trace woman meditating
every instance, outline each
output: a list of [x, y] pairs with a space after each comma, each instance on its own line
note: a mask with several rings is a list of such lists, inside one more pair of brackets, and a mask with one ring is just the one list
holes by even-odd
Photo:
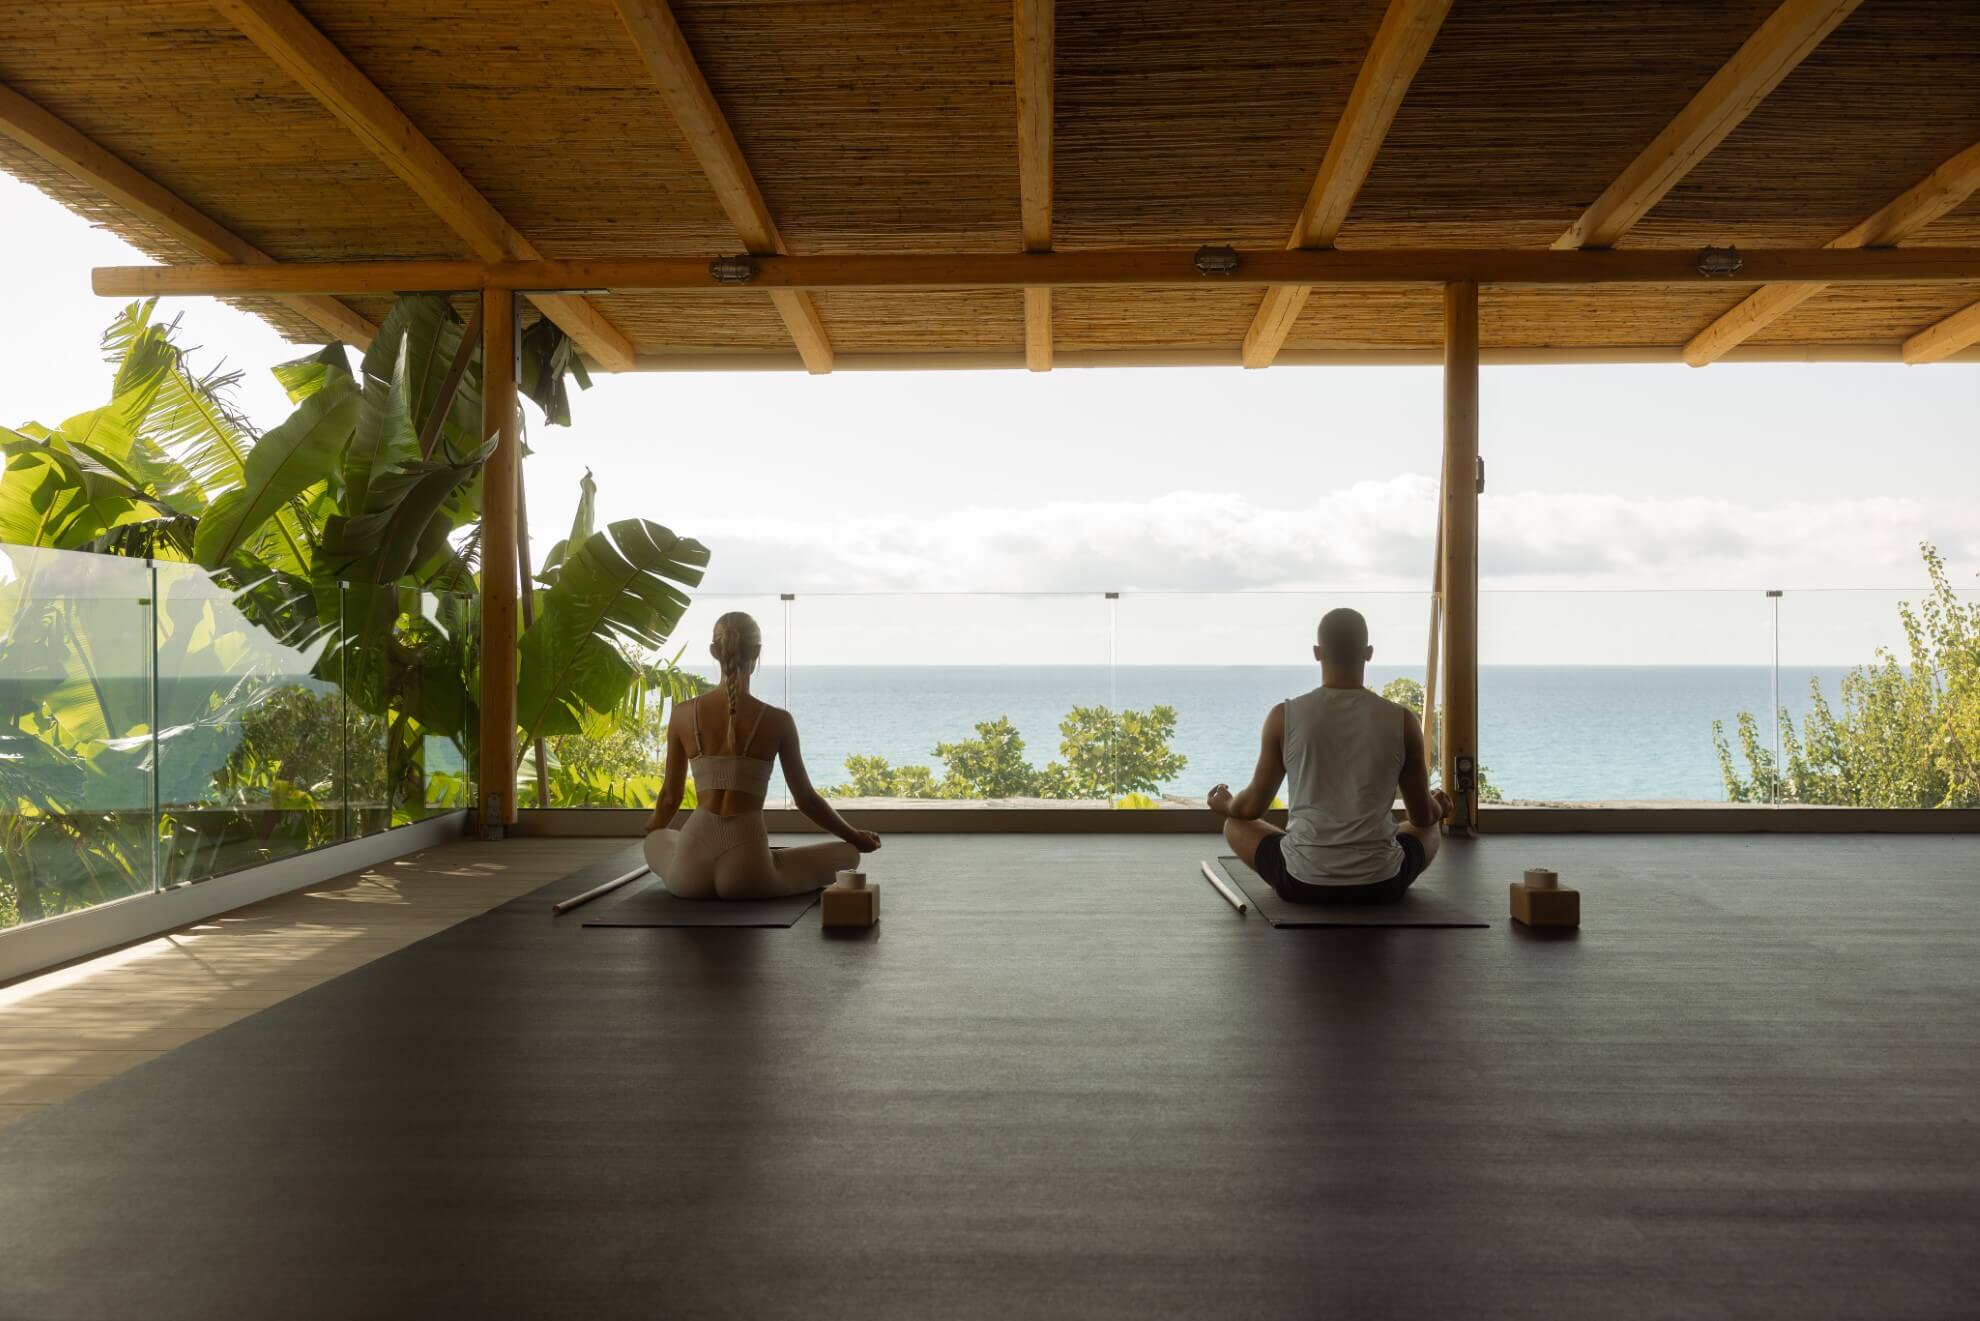
[[[788, 713], [750, 696], [750, 679], [760, 660], [762, 641], [757, 621], [744, 612], [729, 612], [715, 622], [710, 651], [721, 671], [721, 688], [676, 706], [668, 726], [665, 776], [659, 800], [648, 822], [644, 851], [648, 864], [670, 893], [683, 898], [759, 899], [794, 894], [833, 884], [836, 871], [856, 867], [859, 855], [881, 848], [879, 835], [853, 828], [815, 790], [802, 763], [796, 726]], [[773, 770], [779, 762], [794, 805], [813, 823], [844, 841], [771, 849], [762, 808]], [[687, 773], [693, 773], [698, 804], [681, 830], [668, 828], [682, 803]]]

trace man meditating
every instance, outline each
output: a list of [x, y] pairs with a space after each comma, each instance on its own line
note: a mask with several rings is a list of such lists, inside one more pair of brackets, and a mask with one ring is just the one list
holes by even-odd
[[[1451, 809], [1447, 795], [1429, 787], [1423, 728], [1413, 712], [1367, 689], [1364, 670], [1373, 653], [1364, 616], [1344, 607], [1328, 612], [1320, 622], [1314, 655], [1321, 665], [1321, 686], [1273, 707], [1264, 722], [1259, 759], [1250, 784], [1235, 796], [1224, 783], [1210, 790], [1207, 806], [1225, 818], [1223, 834], [1238, 856], [1290, 903], [1373, 904], [1397, 902], [1438, 853], [1440, 821]], [[1288, 827], [1284, 832], [1260, 820], [1284, 781], [1288, 781]], [[1409, 820], [1398, 828], [1391, 811], [1399, 788]]]

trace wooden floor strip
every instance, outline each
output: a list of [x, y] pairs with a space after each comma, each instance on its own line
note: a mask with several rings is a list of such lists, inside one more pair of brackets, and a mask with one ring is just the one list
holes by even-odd
[[0, 988], [0, 1128], [211, 1032], [480, 914], [625, 846], [624, 840], [545, 840], [487, 844], [465, 841], [442, 846], [197, 922], [174, 932]]

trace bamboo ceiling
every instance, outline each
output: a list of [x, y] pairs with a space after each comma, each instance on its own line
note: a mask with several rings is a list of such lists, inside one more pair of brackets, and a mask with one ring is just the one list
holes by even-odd
[[[1007, 253], [1023, 246], [1013, 0], [673, 0], [670, 9], [786, 251], [794, 254]], [[1051, 246], [1058, 251], [1286, 247], [1391, 6], [1390, 0], [1313, 0], [1233, 6], [1160, 0], [1015, 0], [1049, 21]], [[1776, 13], [1814, 0], [1454, 0], [1413, 72], [1333, 241], [1336, 248], [1548, 248], [1568, 230]], [[616, 0], [296, 0], [294, 6], [544, 258], [718, 257], [746, 250], [740, 227], [659, 86]], [[233, 6], [189, 0], [0, 0], [0, 83], [278, 262], [475, 257], [473, 247], [413, 186], [237, 23]], [[1618, 248], [1823, 247], [1980, 141], [1980, 0], [1860, 0], [1818, 38], [1614, 243]], [[1488, 358], [1669, 359], [1743, 300], [1751, 284], [1485, 288], [1480, 330]], [[1026, 292], [1004, 289], [817, 293], [811, 303], [838, 367], [950, 356], [956, 365], [1024, 365]], [[1261, 300], [1258, 288], [1055, 289], [1047, 333], [1060, 363], [1236, 361]], [[799, 365], [791, 310], [767, 298], [614, 290], [587, 300], [646, 367]], [[1898, 359], [1905, 340], [1980, 301], [1975, 283], [1834, 285], [1756, 330], [1727, 356]], [[1442, 304], [1434, 288], [1359, 286], [1315, 289], [1285, 333], [1279, 363], [1430, 356], [1439, 346]], [[0, 121], [0, 166], [169, 265], [210, 259], [21, 140]], [[1979, 171], [1949, 210], [1901, 237], [1903, 244], [1980, 248]], [[300, 342], [326, 336], [290, 304], [238, 299]], [[351, 296], [347, 304], [375, 323], [383, 301]]]

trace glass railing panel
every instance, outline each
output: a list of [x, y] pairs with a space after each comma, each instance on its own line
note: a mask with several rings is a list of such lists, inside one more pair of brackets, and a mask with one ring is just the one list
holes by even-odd
[[1772, 789], [1782, 804], [1892, 808], [1980, 807], [1980, 594], [1940, 585], [1908, 590], [1791, 590], [1779, 597], [1780, 676], [1777, 723], [1764, 730], [1760, 756], [1740, 755], [1735, 769], [1748, 785]]
[[157, 564], [157, 660], [161, 884], [197, 881], [334, 842], [343, 835], [345, 701], [341, 682], [346, 650], [336, 646], [340, 605], [335, 588], [319, 589], [302, 580], [276, 575], [247, 580], [185, 564]]
[[418, 616], [405, 619], [404, 635], [419, 645], [423, 674], [420, 707], [415, 714], [419, 724], [423, 778], [423, 809], [426, 816], [473, 806], [476, 802], [475, 778], [478, 773], [479, 699], [473, 686], [478, 674], [480, 619], [478, 599], [472, 595], [423, 592], [418, 595]]
[[152, 590], [149, 566], [139, 560], [0, 544], [0, 929], [151, 891], [155, 885], [151, 658]]
[[800, 595], [793, 604], [791, 708], [801, 732], [807, 769], [815, 785], [837, 800], [950, 805], [1105, 805], [1113, 795], [1108, 750], [1112, 708], [1110, 603], [1102, 593], [1055, 595], [979, 594]]
[[350, 834], [356, 838], [472, 803], [467, 777], [468, 753], [476, 732], [477, 702], [471, 688], [479, 622], [468, 598], [425, 593], [413, 588], [347, 584], [341, 589], [346, 621], [344, 658]]
[[1241, 790], [1254, 773], [1263, 721], [1274, 705], [1318, 685], [1320, 677], [1313, 655], [1319, 618], [1337, 606], [1358, 609], [1368, 621], [1374, 656], [1366, 678], [1370, 686], [1421, 711], [1431, 602], [1428, 593], [1259, 592], [1255, 593], [1123, 593], [1117, 602], [1116, 703], [1122, 711], [1139, 713], [1142, 730], [1164, 735], [1123, 741], [1121, 779], [1163, 806], [1201, 806], [1208, 788], [1220, 782]]
[[1774, 602], [1762, 591], [1521, 592], [1487, 591], [1480, 600], [1480, 759], [1489, 787], [1510, 803], [1583, 805], [1724, 803], [1732, 794], [1715, 745], [1715, 726], [1738, 757], [1741, 712], [1751, 713], [1763, 732], [1774, 689]]
[[[786, 603], [775, 595], [695, 595], [666, 643], [651, 653], [630, 658], [643, 668], [624, 704], [618, 711], [599, 714], [585, 732], [545, 739], [544, 775], [538, 779], [534, 747], [524, 747], [517, 801], [526, 806], [539, 805], [545, 789], [551, 807], [651, 808], [659, 796], [665, 769], [665, 735], [675, 704], [716, 687], [719, 675], [708, 651], [715, 620], [729, 611], [742, 611], [757, 620], [764, 642], [761, 665], [750, 680], [752, 693], [778, 707], [788, 702]], [[766, 806], [787, 806], [788, 800], [780, 777], [773, 782]], [[686, 803], [694, 805], [693, 785], [689, 782]]]

